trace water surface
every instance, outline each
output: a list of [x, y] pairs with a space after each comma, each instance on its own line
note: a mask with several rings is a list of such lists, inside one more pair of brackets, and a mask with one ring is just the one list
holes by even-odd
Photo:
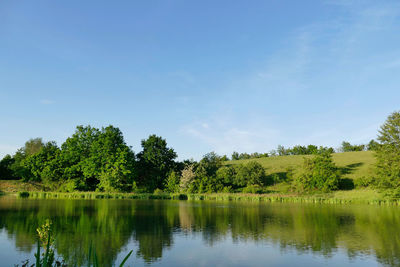
[[269, 204], [265, 203], [151, 200], [39, 200], [2, 197], [0, 201], [0, 266], [12, 266], [26, 259], [32, 260], [36, 244], [36, 228], [51, 218], [56, 236], [55, 247], [58, 255], [62, 256], [68, 263], [84, 264], [90, 244], [94, 246], [101, 262], [106, 266], [110, 266], [121, 261], [130, 250], [135, 250], [128, 262], [128, 266], [381, 266], [398, 266], [400, 262], [400, 207], [373, 206], [306, 204]]

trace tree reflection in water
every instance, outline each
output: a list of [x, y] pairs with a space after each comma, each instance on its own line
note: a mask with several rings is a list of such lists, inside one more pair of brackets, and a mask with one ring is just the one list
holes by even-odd
[[0, 201], [0, 228], [5, 229], [8, 235], [13, 237], [16, 248], [22, 251], [30, 251], [35, 247], [36, 229], [47, 219], [51, 219], [56, 234], [55, 249], [69, 263], [84, 264], [91, 242], [98, 253], [99, 261], [107, 265], [112, 265], [123, 248], [133, 239], [137, 246], [136, 255], [149, 263], [162, 259], [164, 250], [174, 246], [174, 234], [201, 236], [204, 244], [211, 247], [229, 237], [234, 242], [267, 242], [278, 244], [283, 252], [294, 249], [299, 253], [311, 253], [330, 258], [340, 248], [346, 251], [349, 258], [362, 254], [374, 254], [380, 263], [395, 266], [400, 264], [400, 211], [399, 207], [373, 206], [360, 206], [281, 204], [230, 202], [204, 202], [147, 200], [38, 200], [3, 197]]

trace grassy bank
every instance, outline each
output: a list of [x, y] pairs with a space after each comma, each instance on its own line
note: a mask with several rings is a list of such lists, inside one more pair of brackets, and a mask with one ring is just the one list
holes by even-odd
[[0, 180], [0, 191], [7, 192], [7, 193], [12, 192], [31, 191], [45, 191], [46, 189], [41, 183], [29, 182], [23, 182], [20, 180]]
[[[343, 178], [347, 178], [354, 181], [363, 177], [372, 177], [374, 172], [373, 168], [376, 161], [372, 151], [361, 151], [359, 152], [354, 152], [336, 153], [332, 154], [333, 161], [343, 172]], [[289, 168], [296, 172], [300, 170], [303, 164], [304, 158], [308, 158], [313, 157], [310, 155], [297, 155], [293, 156], [286, 156], [272, 157], [244, 160], [228, 161], [224, 164], [230, 165], [246, 163], [250, 161], [255, 161], [261, 164], [266, 170], [266, 175], [276, 175], [282, 177], [284, 177]]]
[[193, 200], [228, 201], [242, 201], [265, 202], [278, 202], [301, 203], [319, 203], [342, 204], [381, 204], [400, 205], [400, 199], [389, 198], [386, 193], [371, 189], [356, 189], [349, 191], [338, 191], [330, 193], [309, 194], [305, 195], [295, 194], [281, 194], [277, 193], [265, 194], [222, 193], [208, 194], [174, 194], [164, 193], [156, 194], [142, 193], [138, 194], [132, 193], [111, 193], [89, 192], [60, 193], [58, 192], [19, 192], [14, 196], [41, 199], [140, 199], [145, 200], [156, 199]]

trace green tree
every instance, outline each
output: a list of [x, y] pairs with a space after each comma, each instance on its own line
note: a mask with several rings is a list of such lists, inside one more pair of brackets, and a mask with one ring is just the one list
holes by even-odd
[[263, 185], [266, 178], [265, 170], [262, 166], [262, 165], [257, 162], [253, 161], [250, 161], [249, 163], [236, 166], [236, 175], [234, 181], [235, 185], [239, 187], [254, 185], [258, 185], [261, 186]]
[[379, 149], [380, 144], [376, 141], [372, 139], [368, 144], [367, 146], [367, 150], [370, 151], [375, 151]]
[[69, 180], [76, 181], [77, 189], [82, 190], [120, 191], [125, 191], [131, 188], [134, 180], [135, 172], [135, 156], [131, 148], [126, 145], [121, 132], [118, 128], [111, 126], [105, 127], [100, 130], [89, 126], [78, 126], [74, 134], [62, 144], [61, 149], [60, 165], [63, 166], [63, 180]]
[[222, 158], [214, 152], [210, 152], [203, 156], [203, 157], [198, 164], [195, 172], [196, 174], [196, 186], [197, 192], [201, 193], [208, 192], [217, 192], [222, 190], [223, 186], [222, 181], [218, 180], [216, 176], [216, 172], [222, 165]]
[[318, 147], [314, 145], [308, 145], [307, 148], [307, 154], [314, 154], [318, 153]]
[[45, 145], [42, 139], [43, 138], [34, 138], [27, 141], [22, 149], [23, 149], [23, 153], [24, 153], [26, 157], [33, 155], [39, 152], [41, 148]]
[[175, 160], [177, 156], [176, 152], [171, 148], [167, 147], [167, 143], [165, 139], [155, 135], [150, 135], [146, 140], [142, 140], [141, 144], [143, 149], [138, 155], [138, 170], [139, 174], [138, 179], [140, 186], [144, 186], [148, 191], [153, 192], [157, 188], [162, 188], [169, 172], [175, 169]]
[[84, 169], [84, 174], [87, 170], [88, 174], [97, 175], [99, 182], [96, 188], [102, 191], [128, 191], [132, 186], [135, 176], [135, 155], [129, 146], [127, 146], [124, 140], [122, 132], [117, 127], [109, 126], [102, 129], [97, 139], [93, 143], [90, 152], [90, 156], [86, 164], [87, 168]]
[[12, 165], [14, 164], [15, 160], [14, 158], [9, 155], [6, 155], [0, 162], [0, 179], [13, 179], [14, 177], [14, 175], [12, 169]]
[[377, 160], [377, 168], [376, 168], [378, 177], [380, 178], [378, 182], [380, 186], [385, 187], [391, 187], [398, 188], [400, 185], [400, 112], [393, 112], [387, 119], [380, 129], [378, 137], [380, 144], [377, 148], [375, 155]]
[[97, 129], [90, 126], [77, 126], [74, 134], [65, 141], [61, 146], [62, 154], [61, 159], [65, 164], [63, 175], [63, 180], [73, 180], [77, 181], [77, 188], [80, 190], [95, 190], [99, 181], [94, 172], [97, 172], [93, 164], [88, 168], [87, 164], [91, 155], [91, 148], [94, 142], [98, 137], [101, 132]]
[[168, 176], [168, 177], [165, 183], [165, 187], [166, 191], [172, 193], [176, 193], [180, 191], [180, 181], [179, 177], [175, 171], [172, 171]]
[[364, 151], [366, 146], [364, 145], [353, 145], [348, 142], [344, 141], [342, 142], [341, 151], [343, 152], [347, 152], [360, 151]]
[[182, 170], [181, 175], [180, 182], [179, 187], [180, 185], [180, 191], [185, 192], [194, 192], [195, 188], [195, 181], [196, 175], [194, 171], [194, 164], [189, 164], [191, 165], [186, 165], [186, 167]]
[[31, 174], [28, 169], [27, 170], [24, 166], [24, 160], [30, 156], [34, 155], [34, 154], [38, 153], [43, 146], [44, 144], [42, 140], [42, 138], [34, 138], [27, 141], [22, 148], [18, 149], [14, 156], [13, 155], [14, 162], [10, 168], [11, 168], [14, 177], [21, 178], [25, 180], [29, 180], [31, 176]]
[[[53, 173], [50, 174], [49, 171], [50, 169], [54, 169], [53, 162], [59, 155], [60, 151], [58, 147], [55, 142], [49, 142], [44, 144], [38, 152], [27, 157], [21, 164], [30, 172], [30, 177], [27, 177], [26, 180], [35, 181], [43, 181], [48, 184], [49, 182], [60, 178], [60, 176]], [[43, 174], [46, 173], [46, 175]]]
[[216, 175], [217, 179], [223, 182], [225, 186], [233, 185], [234, 183], [234, 179], [236, 175], [236, 171], [234, 167], [230, 166], [223, 166], [217, 170]]
[[287, 155], [289, 154], [287, 149], [285, 149], [285, 147], [281, 145], [278, 145], [277, 150], [278, 155], [281, 156]]
[[294, 184], [297, 190], [302, 191], [307, 191], [318, 190], [326, 192], [337, 189], [338, 187], [340, 176], [339, 170], [333, 162], [331, 154], [327, 152], [323, 152], [316, 155], [311, 158], [304, 158], [304, 162], [303, 169], [302, 173], [295, 178]]

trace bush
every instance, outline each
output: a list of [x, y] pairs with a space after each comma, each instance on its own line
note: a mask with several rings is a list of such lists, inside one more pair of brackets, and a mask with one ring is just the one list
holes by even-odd
[[185, 194], [175, 194], [171, 197], [174, 199], [183, 200], [187, 200], [188, 198], [189, 197]]
[[165, 187], [166, 191], [172, 193], [176, 193], [180, 191], [179, 183], [180, 185], [179, 176], [175, 173], [177, 172], [173, 171], [168, 175], [168, 177], [165, 183]]
[[22, 198], [26, 198], [29, 197], [30, 193], [29, 195], [29, 192], [24, 191], [22, 192], [18, 192], [18, 196]]
[[247, 193], [260, 194], [263, 192], [263, 188], [261, 186], [257, 185], [250, 185], [248, 186], [243, 188], [242, 191], [243, 193]]
[[236, 173], [235, 168], [231, 166], [223, 166], [216, 171], [216, 175], [217, 179], [221, 181], [225, 184], [233, 184]]
[[338, 189], [343, 190], [350, 190], [354, 189], [355, 185], [353, 179], [347, 178], [342, 178], [340, 179], [339, 180]]
[[63, 192], [74, 192], [76, 190], [77, 186], [76, 180], [70, 179], [72, 180], [67, 180], [67, 181], [61, 184], [58, 190], [58, 191]]
[[372, 177], [367, 177], [363, 176], [358, 179], [354, 180], [354, 184], [356, 188], [363, 188], [367, 187], [372, 186], [375, 184], [374, 178]]
[[233, 193], [234, 191], [231, 186], [225, 186], [222, 191], [224, 193]]
[[238, 187], [253, 185], [263, 185], [263, 183], [267, 178], [266, 173], [265, 175], [265, 170], [262, 166], [262, 165], [257, 162], [253, 161], [252, 161], [248, 163], [243, 165], [243, 164], [235, 166], [236, 174], [234, 181], [235, 185], [240, 186]]
[[158, 188], [154, 190], [153, 194], [156, 195], [161, 195], [165, 193], [160, 189], [159, 190]]
[[333, 162], [332, 158], [330, 153], [322, 153], [317, 155], [310, 159], [306, 158], [304, 159], [304, 163], [302, 173], [295, 178], [294, 182], [294, 186], [297, 191], [308, 191], [317, 190], [325, 192], [338, 189], [340, 174], [339, 170]]

